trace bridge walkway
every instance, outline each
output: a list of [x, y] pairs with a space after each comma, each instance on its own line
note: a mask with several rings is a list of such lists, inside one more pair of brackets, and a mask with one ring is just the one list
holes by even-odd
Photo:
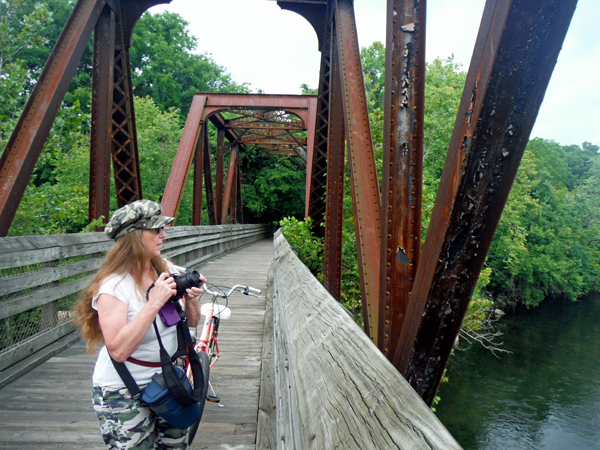
[[[104, 449], [96, 417], [91, 407], [91, 376], [96, 356], [86, 354], [84, 343], [80, 341], [0, 390], [0, 449]], [[260, 299], [235, 294], [230, 300], [231, 318], [221, 324], [219, 339], [221, 358], [211, 371], [211, 381], [224, 407], [220, 408], [216, 403], [207, 403], [203, 419], [192, 449], [213, 449], [234, 448], [238, 450], [255, 449], [261, 372], [261, 361], [266, 300], [264, 296]], [[271, 240], [263, 240], [203, 264], [198, 268], [211, 283], [219, 285], [248, 284], [266, 292], [268, 271], [273, 258], [273, 245]]]

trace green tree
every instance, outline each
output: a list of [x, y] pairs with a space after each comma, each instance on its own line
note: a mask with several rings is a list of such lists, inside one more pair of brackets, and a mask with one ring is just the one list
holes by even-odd
[[133, 83], [135, 87], [135, 94], [140, 97], [151, 97], [158, 106], [165, 110], [174, 107], [184, 112], [188, 112], [193, 96], [198, 92], [248, 92], [247, 84], [237, 85], [223, 67], [218, 65], [208, 55], [192, 53], [197, 49], [197, 38], [189, 34], [188, 23], [179, 14], [167, 12], [153, 15], [147, 12], [142, 15], [133, 31], [132, 45], [130, 51]]
[[269, 156], [257, 149], [246, 154], [244, 163], [247, 168], [244, 171], [247, 182], [242, 185], [242, 200], [244, 205], [249, 211], [251, 215], [251, 222], [258, 222], [262, 223], [278, 221], [287, 216], [304, 217], [305, 179], [306, 174], [304, 164], [300, 165], [296, 157], [275, 156]]
[[385, 72], [385, 48], [381, 41], [376, 41], [371, 46], [361, 48], [361, 60], [363, 71], [368, 108], [371, 113], [378, 109], [383, 110], [384, 106]]
[[46, 45], [49, 41], [46, 35], [48, 27], [53, 21], [52, 14], [47, 8], [46, 3], [36, 2], [31, 10], [27, 10], [24, 0], [0, 0], [0, 100], [0, 148], [4, 148], [15, 126], [27, 99], [27, 85], [29, 78], [29, 72], [26, 63], [20, 58], [25, 55], [27, 50]]

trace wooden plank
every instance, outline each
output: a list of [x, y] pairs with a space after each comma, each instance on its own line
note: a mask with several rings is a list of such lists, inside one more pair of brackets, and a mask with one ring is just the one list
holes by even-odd
[[275, 359], [277, 374], [276, 397], [283, 400], [277, 404], [279, 448], [409, 449], [457, 449], [461, 448], [429, 408], [340, 305], [313, 276], [299, 260], [279, 230], [275, 238], [275, 296], [273, 300], [274, 324], [277, 341]]
[[39, 290], [29, 295], [6, 301], [0, 302], [0, 320], [28, 310], [37, 307], [41, 306], [80, 291], [85, 288], [92, 278], [92, 274], [82, 278], [58, 285], [49, 289]]
[[11, 276], [2, 278], [2, 284], [0, 287], [0, 295], [5, 295], [31, 288], [35, 288], [41, 285], [84, 273], [97, 270], [102, 265], [102, 258], [93, 258], [61, 266], [50, 267], [46, 269], [33, 272], [29, 272], [14, 276]]
[[274, 343], [273, 316], [272, 303], [274, 292], [274, 273], [272, 265], [269, 272], [266, 297], [267, 303], [264, 318], [264, 335], [263, 348], [261, 358], [261, 375], [257, 432], [256, 445], [256, 450], [276, 448], [276, 407], [275, 386]]

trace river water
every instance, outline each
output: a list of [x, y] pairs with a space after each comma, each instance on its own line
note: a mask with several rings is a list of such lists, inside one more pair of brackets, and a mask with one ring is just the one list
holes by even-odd
[[457, 351], [450, 359], [447, 374], [450, 382], [442, 384], [439, 391], [441, 401], [437, 407], [437, 415], [465, 450], [508, 450], [513, 449], [558, 450], [587, 450], [600, 449], [600, 295], [592, 295], [575, 302], [564, 300], [545, 300], [538, 308], [517, 310], [501, 319], [497, 326], [504, 334], [501, 339], [511, 354], [500, 354], [498, 358], [475, 344], [465, 351]]

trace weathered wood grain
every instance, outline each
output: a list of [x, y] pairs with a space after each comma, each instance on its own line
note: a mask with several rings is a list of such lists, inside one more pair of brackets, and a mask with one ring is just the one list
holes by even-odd
[[275, 385], [274, 346], [273, 313], [272, 303], [274, 292], [274, 272], [272, 264], [269, 272], [266, 298], [267, 302], [264, 323], [264, 334], [263, 349], [261, 358], [262, 362], [258, 417], [258, 424], [256, 444], [256, 449], [259, 450], [275, 449], [277, 445], [276, 436], [276, 408]]
[[347, 449], [460, 449], [459, 445], [405, 380], [379, 351], [362, 330], [352, 321], [339, 303], [334, 300], [298, 259], [279, 231], [275, 238], [275, 295], [273, 302], [276, 343], [275, 356], [277, 375], [276, 380], [278, 439], [277, 448], [316, 449], [342, 448]]

